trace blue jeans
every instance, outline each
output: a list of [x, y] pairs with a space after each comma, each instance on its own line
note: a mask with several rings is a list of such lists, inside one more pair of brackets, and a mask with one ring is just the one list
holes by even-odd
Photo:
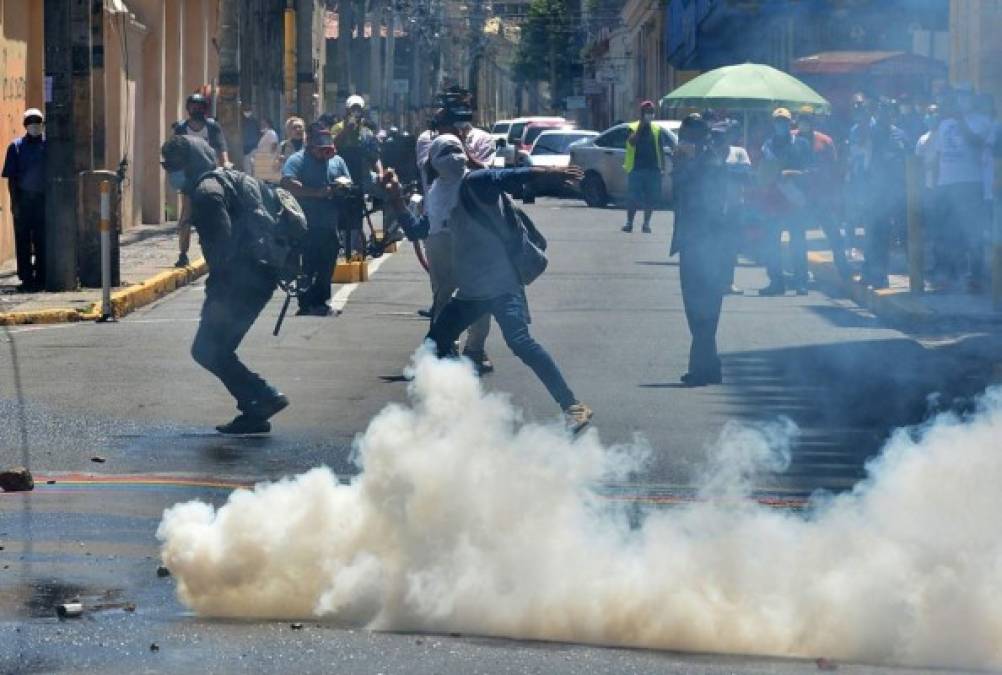
[[557, 403], [565, 409], [577, 402], [555, 362], [545, 349], [533, 339], [529, 332], [528, 325], [530, 319], [527, 302], [524, 293], [503, 295], [489, 300], [464, 300], [454, 297], [446, 305], [432, 325], [427, 338], [435, 343], [438, 356], [442, 358], [453, 354], [456, 340], [464, 331], [485, 314], [491, 314], [500, 328], [507, 345], [537, 376]]

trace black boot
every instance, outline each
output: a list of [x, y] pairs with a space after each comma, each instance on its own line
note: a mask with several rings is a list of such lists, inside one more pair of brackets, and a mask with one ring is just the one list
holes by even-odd
[[265, 419], [252, 415], [246, 413], [242, 413], [236, 417], [229, 423], [217, 426], [216, 429], [220, 433], [228, 435], [243, 435], [268, 433], [271, 429], [270, 423]]

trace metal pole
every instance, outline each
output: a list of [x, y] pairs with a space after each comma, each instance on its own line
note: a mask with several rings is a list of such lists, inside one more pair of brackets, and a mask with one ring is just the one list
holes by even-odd
[[924, 249], [922, 215], [921, 209], [922, 171], [917, 157], [911, 156], [906, 161], [907, 222], [908, 226], [908, 258], [910, 290], [914, 294], [920, 294], [924, 292]]
[[110, 218], [110, 189], [111, 185], [109, 181], [103, 181], [100, 185], [100, 218], [99, 225], [101, 252], [102, 300], [102, 315], [99, 321], [106, 322], [115, 320], [111, 300], [111, 263]]

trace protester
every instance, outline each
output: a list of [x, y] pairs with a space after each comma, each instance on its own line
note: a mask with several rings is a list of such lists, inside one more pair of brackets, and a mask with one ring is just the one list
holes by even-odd
[[[201, 138], [176, 134], [161, 147], [162, 164], [173, 187], [190, 198], [190, 221], [197, 230], [209, 270], [200, 322], [192, 348], [192, 355], [197, 362], [221, 380], [236, 401], [239, 413], [231, 422], [215, 427], [223, 434], [267, 433], [271, 428], [269, 419], [289, 405], [288, 399], [242, 363], [235, 353], [239, 344], [272, 296], [277, 284], [277, 276], [273, 270], [263, 267], [246, 251], [240, 227], [241, 217], [252, 207], [264, 207], [266, 187], [254, 179], [232, 170], [213, 171], [217, 165], [217, 157], [209, 144]], [[239, 180], [248, 194], [242, 196], [233, 187]], [[249, 194], [250, 206], [244, 201]]]
[[[432, 324], [428, 337], [435, 345], [439, 358], [454, 354], [455, 339], [482, 315], [491, 314], [497, 322], [509, 347], [534, 372], [563, 410], [568, 427], [576, 433], [588, 424], [592, 416], [591, 409], [576, 399], [549, 353], [530, 336], [528, 325], [530, 318], [525, 289], [508, 252], [510, 226], [500, 225], [509, 222], [501, 210], [501, 193], [517, 190], [534, 175], [557, 174], [568, 183], [579, 181], [582, 173], [578, 168], [537, 167], [513, 169], [486, 169], [470, 171], [467, 153], [460, 138], [445, 133], [434, 140], [430, 153], [431, 167], [450, 189], [453, 206], [447, 217], [453, 240], [454, 269], [458, 290]], [[405, 221], [409, 216], [398, 199], [399, 185], [388, 185], [387, 190], [394, 198], [395, 207]]]
[[748, 189], [752, 173], [752, 162], [747, 150], [741, 143], [741, 124], [732, 120], [725, 120], [718, 125], [720, 132], [711, 137], [719, 146], [718, 150], [722, 153], [726, 152], [727, 158], [724, 163], [727, 167], [727, 202], [729, 206], [729, 216], [732, 220], [731, 237], [732, 262], [730, 283], [726, 291], [732, 295], [741, 295], [745, 292], [735, 284], [734, 274], [737, 268], [738, 254], [742, 244], [742, 238], [748, 223]]
[[[213, 119], [209, 117], [209, 102], [203, 94], [193, 93], [186, 100], [187, 119], [174, 124], [174, 134], [200, 138], [206, 141], [214, 151], [219, 167], [230, 167], [226, 138], [220, 125]], [[175, 267], [186, 267], [189, 263], [188, 252], [190, 248], [191, 231], [190, 208], [187, 197], [182, 194], [182, 209], [178, 224], [179, 242], [179, 255]]]
[[20, 280], [19, 291], [30, 292], [44, 289], [46, 273], [45, 211], [46, 173], [46, 140], [44, 134], [44, 115], [39, 109], [31, 108], [23, 113], [23, 124], [26, 131], [25, 135], [14, 139], [7, 148], [2, 174], [7, 180], [14, 227], [17, 276]]
[[769, 285], [759, 291], [760, 295], [771, 296], [785, 294], [787, 286], [782, 263], [782, 233], [785, 229], [789, 233], [794, 289], [798, 295], [806, 295], [808, 291], [808, 276], [806, 230], [807, 215], [806, 176], [813, 162], [811, 146], [806, 139], [794, 134], [792, 128], [792, 115], [788, 109], [779, 107], [772, 114], [773, 132], [762, 148], [763, 160], [761, 170], [764, 182], [771, 188], [775, 219], [768, 234], [766, 257]]
[[938, 185], [943, 207], [942, 215], [944, 226], [951, 230], [943, 235], [954, 242], [948, 248], [944, 247], [945, 261], [939, 270], [941, 283], [950, 287], [967, 272], [969, 289], [980, 290], [982, 282], [984, 246], [983, 234], [986, 221], [984, 210], [984, 154], [989, 145], [992, 124], [986, 117], [975, 112], [973, 91], [965, 86], [943, 100], [936, 149], [939, 157], [938, 170]]
[[858, 227], [864, 227], [869, 218], [871, 193], [869, 185], [869, 174], [872, 155], [872, 146], [870, 136], [872, 117], [869, 100], [863, 94], [857, 93], [853, 98], [851, 114], [852, 123], [845, 138], [846, 176], [845, 213], [847, 236], [847, 245], [854, 248], [859, 248], [857, 233]]
[[810, 171], [805, 177], [805, 184], [809, 205], [804, 214], [807, 218], [806, 227], [818, 226], [825, 234], [832, 251], [835, 268], [843, 279], [847, 280], [851, 279], [851, 270], [847, 261], [845, 243], [840, 229], [839, 212], [840, 182], [838, 172], [838, 156], [834, 140], [828, 135], [816, 130], [816, 112], [812, 106], [806, 105], [799, 110], [796, 134], [808, 142], [811, 149]]
[[333, 201], [335, 181], [351, 181], [347, 165], [338, 154], [330, 132], [326, 127], [316, 124], [310, 128], [306, 140], [306, 147], [290, 156], [283, 167], [281, 185], [295, 196], [303, 208], [309, 226], [306, 256], [304, 262], [304, 272], [309, 280], [308, 288], [299, 296], [298, 316], [330, 316], [336, 314], [331, 305], [331, 282], [339, 251], [338, 228], [339, 211]]
[[660, 199], [661, 184], [664, 161], [660, 126], [653, 124], [655, 107], [652, 101], [644, 101], [640, 107], [640, 119], [629, 125], [630, 134], [627, 140], [624, 168], [628, 175], [628, 192], [627, 221], [622, 230], [626, 232], [632, 232], [636, 212], [642, 209], [644, 213], [642, 229], [643, 233], [651, 233], [651, 220], [653, 211]]
[[[433, 300], [431, 315], [432, 322], [436, 321], [457, 289], [458, 283], [454, 269], [454, 257], [463, 253], [453, 251], [453, 238], [448, 222], [459, 195], [459, 185], [463, 176], [438, 175], [433, 166], [425, 165], [425, 174], [429, 181], [425, 208], [429, 218], [429, 235], [424, 244], [424, 252], [427, 260]], [[486, 352], [486, 344], [490, 327], [490, 315], [485, 313], [470, 325], [463, 354], [473, 362], [478, 373], [482, 375], [493, 372], [494, 367]], [[459, 138], [463, 145], [469, 169], [488, 168], [480, 162], [483, 155], [477, 156], [474, 151], [465, 141], [466, 126], [458, 121], [449, 113], [443, 110], [437, 118], [436, 138], [429, 146], [429, 154], [434, 158], [436, 150], [442, 149], [437, 138]]]
[[722, 372], [716, 341], [723, 297], [731, 280], [734, 262], [732, 246], [735, 219], [740, 208], [735, 192], [728, 189], [730, 180], [727, 163], [729, 151], [726, 125], [715, 127], [712, 141], [710, 129], [701, 115], [694, 113], [685, 118], [679, 132], [679, 145], [673, 176], [676, 198], [674, 231], [669, 255], [679, 254], [680, 279], [685, 315], [692, 338], [688, 370], [680, 379], [686, 386], [694, 387], [722, 383]]

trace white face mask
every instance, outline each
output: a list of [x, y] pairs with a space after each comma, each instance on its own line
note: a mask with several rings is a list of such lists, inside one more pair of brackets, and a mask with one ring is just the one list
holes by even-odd
[[26, 130], [28, 135], [34, 137], [38, 137], [42, 135], [43, 131], [43, 124], [39, 123], [33, 123], [26, 126]]

